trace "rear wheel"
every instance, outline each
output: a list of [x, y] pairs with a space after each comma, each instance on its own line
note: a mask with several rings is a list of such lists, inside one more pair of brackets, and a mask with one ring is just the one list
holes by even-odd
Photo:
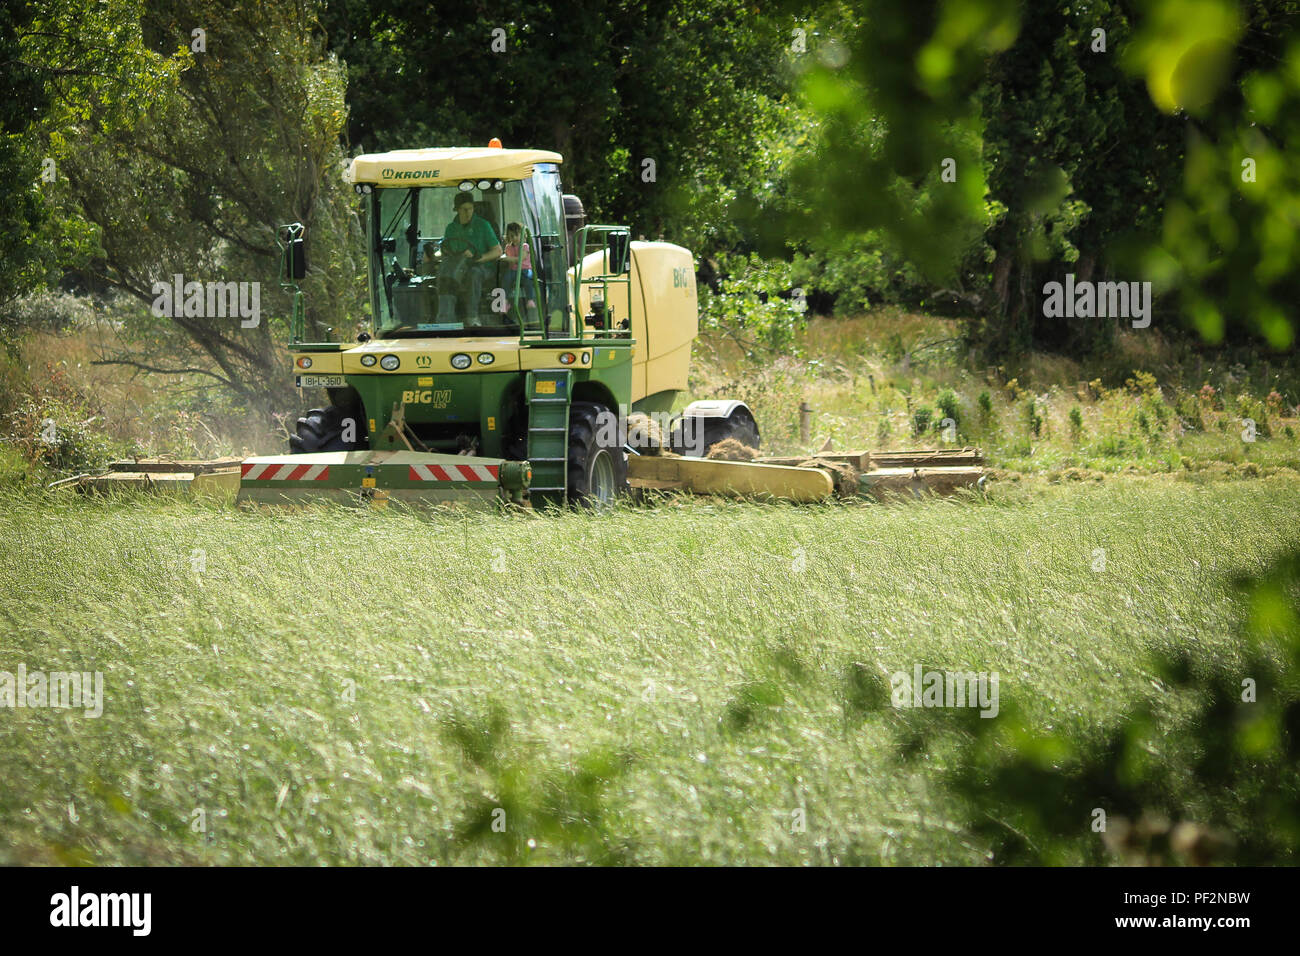
[[602, 405], [584, 402], [575, 402], [570, 405], [567, 475], [569, 501], [585, 507], [604, 507], [628, 493], [626, 461], [622, 449], [616, 444], [604, 444], [600, 441], [611, 433], [617, 435], [617, 428], [611, 429], [601, 416], [613, 414]]
[[[333, 406], [321, 409], [313, 409], [297, 420], [296, 434], [290, 436], [290, 450], [293, 454], [353, 450], [363, 446], [356, 438], [360, 433], [360, 412]], [[354, 436], [352, 441], [344, 441], [345, 430]]]
[[[756, 450], [760, 447], [760, 437], [757, 425], [751, 413], [745, 407], [738, 407], [726, 418], [695, 418], [693, 430], [684, 428], [681, 421], [674, 427], [674, 451], [679, 454], [706, 457], [713, 446], [722, 441], [729, 438]], [[697, 436], [694, 448], [688, 447], [684, 440], [685, 435]]]

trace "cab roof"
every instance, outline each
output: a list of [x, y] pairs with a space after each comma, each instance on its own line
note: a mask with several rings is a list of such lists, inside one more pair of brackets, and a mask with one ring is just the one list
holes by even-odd
[[527, 149], [505, 149], [496, 147], [406, 149], [358, 156], [352, 160], [343, 177], [346, 182], [357, 184], [368, 183], [379, 187], [421, 185], [457, 185], [463, 180], [484, 178], [518, 180], [530, 177], [536, 163], [562, 163], [561, 155], [551, 151]]

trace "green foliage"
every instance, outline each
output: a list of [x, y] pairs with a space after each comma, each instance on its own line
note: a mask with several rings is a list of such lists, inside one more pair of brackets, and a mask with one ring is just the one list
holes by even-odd
[[50, 98], [40, 67], [23, 57], [21, 37], [33, 29], [40, 10], [33, 4], [6, 4], [0, 11], [0, 84], [6, 92], [0, 104], [0, 174], [6, 182], [7, 201], [0, 205], [0, 305], [34, 288], [48, 276], [42, 260], [43, 233], [48, 223], [48, 213], [40, 182], [44, 156], [39, 138], [32, 130], [36, 118], [48, 107]]
[[892, 427], [887, 413], [881, 415], [877, 421], [876, 438], [881, 445], [887, 445], [892, 431]]
[[[279, 223], [298, 221], [306, 225], [312, 271], [306, 283], [309, 327], [321, 337], [329, 326], [345, 334], [363, 301], [361, 278], [364, 259], [351, 195], [338, 178], [344, 158], [338, 139], [346, 117], [342, 66], [325, 54], [315, 19], [318, 3], [297, 6], [154, 3], [143, 8], [129, 0], [62, 0], [44, 11], [21, 42], [33, 62], [66, 64], [68, 77], [45, 77], [60, 92], [39, 127], [60, 172], [55, 199], [70, 265], [93, 268], [95, 279], [132, 295], [142, 307], [127, 321], [121, 350], [113, 358], [156, 373], [203, 373], [261, 412], [297, 404], [291, 380], [283, 374], [279, 351], [286, 336], [289, 298], [278, 288], [279, 258], [273, 232]], [[237, 319], [156, 318], [148, 311], [155, 301], [154, 285], [180, 273], [189, 281], [259, 282], [261, 315], [258, 326], [244, 329]], [[191, 30], [201, 23], [205, 49], [195, 50]], [[114, 50], [109, 69], [101, 69], [105, 42]]]
[[102, 410], [90, 397], [68, 382], [66, 370], [62, 368], [47, 368], [44, 381], [34, 385], [26, 395], [17, 396], [0, 421], [0, 438], [34, 469], [44, 469], [63, 474], [94, 471], [103, 467], [111, 457], [121, 454], [125, 449], [105, 436]]
[[1162, 289], [1178, 290], [1181, 307], [1205, 340], [1220, 342], [1235, 328], [1249, 328], [1277, 349], [1289, 347], [1296, 337], [1293, 304], [1299, 291], [1300, 248], [1291, 240], [1294, 211], [1300, 201], [1300, 174], [1286, 158], [1300, 149], [1300, 44], [1288, 30], [1297, 15], [1293, 4], [1265, 2], [1238, 5], [1227, 0], [1203, 0], [1189, 18], [1185, 4], [1169, 0], [1153, 4], [1125, 61], [1128, 68], [1144, 78], [1154, 100], [1161, 109], [1193, 116], [1195, 133], [1188, 139], [1181, 192], [1166, 205], [1161, 242], [1147, 253], [1143, 264]]
[[815, 244], [814, 251], [794, 254], [791, 279], [796, 285], [834, 296], [836, 314], [858, 315], [875, 305], [921, 301], [930, 287], [883, 233], [877, 232], [831, 244]]
[[[802, 60], [802, 98], [818, 125], [790, 171], [790, 198], [769, 221], [779, 242], [808, 253], [800, 267], [845, 297], [844, 312], [896, 297], [910, 281], [895, 266], [895, 257], [915, 266], [932, 286], [932, 296], [977, 305], [982, 320], [972, 327], [972, 342], [989, 356], [1016, 355], [1041, 346], [1077, 354], [1102, 354], [1114, 343], [1115, 322], [1084, 318], [1045, 320], [1038, 290], [1069, 272], [1089, 281], [1150, 281], [1208, 341], [1221, 341], [1235, 327], [1252, 329], [1277, 349], [1295, 340], [1291, 305], [1300, 293], [1300, 246], [1289, 239], [1300, 193], [1300, 174], [1282, 158], [1300, 149], [1300, 43], [1289, 36], [1296, 8], [1284, 0], [1237, 5], [1227, 0], [1155, 0], [1135, 8], [1105, 0], [1084, 7], [1055, 0], [1022, 17], [1020, 5], [999, 0], [905, 4], [883, 0], [822, 6], [816, 49]], [[945, 160], [955, 160], [956, 181], [946, 183], [938, 170]]]
[[1040, 438], [1044, 420], [1038, 409], [1038, 402], [1031, 394], [1022, 406], [1022, 416], [1026, 427], [1030, 435], [1035, 438]]
[[961, 418], [960, 399], [952, 389], [944, 389], [939, 394], [936, 400], [936, 404], [942, 417], [946, 419], [951, 419], [955, 426], [960, 428]]
[[933, 411], [930, 407], [922, 405], [914, 409], [912, 415], [912, 430], [914, 436], [921, 436], [927, 432], [933, 418]]
[[[629, 223], [636, 235], [665, 236], [698, 251], [730, 246], [740, 238], [727, 210], [734, 201], [768, 195], [785, 152], [793, 148], [799, 124], [785, 96], [791, 81], [786, 67], [788, 23], [739, 0], [677, 0], [650, 8], [639, 2], [604, 3], [577, 10], [569, 3], [537, 2], [432, 8], [389, 0], [342, 0], [327, 5], [321, 18], [333, 52], [347, 65], [350, 112], [347, 137], [361, 150], [484, 144], [495, 135], [507, 146], [553, 149], [563, 154], [565, 188], [580, 194], [593, 221]], [[492, 49], [496, 30], [504, 31], [504, 51]], [[647, 178], [646, 159], [654, 160], [654, 178]]]
[[[783, 235], [824, 243], [876, 231], [888, 237], [900, 256], [933, 281], [951, 281], [985, 219], [985, 178], [978, 154], [980, 119], [972, 97], [989, 54], [1006, 48], [1016, 37], [1016, 3], [920, 5], [891, 0], [824, 7], [821, 13], [824, 31], [795, 65], [802, 71], [801, 94], [818, 119], [809, 146], [798, 155], [790, 174], [793, 203], [769, 223]], [[957, 170], [954, 181], [943, 181], [944, 168]]]
[[[974, 337], [987, 355], [1021, 354], [1035, 344], [1077, 354], [1100, 354], [1113, 344], [1114, 323], [1088, 318], [1043, 318], [1040, 290], [1047, 280], [1061, 281], [1067, 271], [1089, 280], [1139, 279], [1129, 256], [1111, 254], [1111, 244], [1121, 237], [1153, 239], [1165, 194], [1176, 179], [1184, 134], [1180, 122], [1158, 113], [1140, 81], [1121, 71], [1119, 54], [1132, 31], [1125, 8], [1106, 0], [1082, 8], [1061, 0], [1035, 5], [1033, 16], [1024, 18], [1014, 44], [991, 61], [979, 94], [987, 121], [982, 144], [989, 171], [990, 198], [1005, 212], [987, 234], [994, 253], [988, 291], [990, 301]], [[1106, 50], [1100, 50], [1093, 30], [1104, 27]], [[1143, 129], [1141, 146], [1130, 143], [1137, 128]]]
[[562, 770], [552, 767], [529, 741], [519, 739], [504, 708], [494, 702], [486, 715], [454, 713], [442, 719], [443, 739], [460, 752], [463, 762], [464, 807], [447, 850], [453, 854], [489, 853], [512, 863], [527, 862], [540, 843], [544, 847], [564, 847], [568, 857], [588, 863], [611, 865], [625, 862], [621, 841], [603, 840], [605, 790], [617, 783], [630, 764], [630, 755], [603, 749], [575, 758]]
[[1082, 411], [1078, 405], [1071, 407], [1068, 417], [1070, 426], [1072, 439], [1076, 441], [1082, 436], [1084, 425]]
[[705, 286], [700, 287], [700, 328], [721, 330], [743, 346], [748, 354], [786, 352], [794, 339], [795, 332], [806, 326], [806, 309], [792, 297], [781, 298], [791, 287], [790, 265], [777, 260], [765, 260], [754, 254], [747, 256], [723, 256], [719, 259], [722, 275], [719, 292], [715, 293]]

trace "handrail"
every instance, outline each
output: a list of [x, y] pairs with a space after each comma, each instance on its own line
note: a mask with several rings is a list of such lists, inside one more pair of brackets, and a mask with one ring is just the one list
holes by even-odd
[[[601, 287], [602, 300], [605, 304], [599, 316], [601, 323], [599, 327], [593, 329], [592, 337], [609, 337], [610, 333], [622, 331], [611, 328], [613, 311], [609, 304], [611, 300], [609, 295], [610, 285], [626, 285], [629, 316], [623, 317], [630, 320], [631, 300], [631, 250], [630, 229], [625, 226], [591, 224], [581, 227], [576, 233], [574, 241], [574, 258], [573, 301], [578, 342], [586, 337], [586, 317], [581, 314], [581, 293], [584, 285]], [[599, 240], [602, 254], [603, 271], [588, 278], [583, 277], [583, 267], [592, 245], [593, 236]], [[627, 270], [614, 272], [610, 260], [610, 236], [623, 236]]]
[[[294, 291], [290, 336], [290, 345], [302, 343], [305, 329], [304, 295], [297, 280], [290, 274], [288, 261], [290, 248], [293, 242], [302, 236], [304, 228], [300, 222], [290, 224], [278, 227], [276, 233], [276, 241], [281, 251], [281, 264], [279, 284], [282, 289], [290, 289]], [[287, 241], [281, 241], [282, 234]]]

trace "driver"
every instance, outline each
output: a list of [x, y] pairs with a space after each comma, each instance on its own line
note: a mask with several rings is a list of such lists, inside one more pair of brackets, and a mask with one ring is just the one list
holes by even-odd
[[446, 226], [441, 246], [445, 266], [462, 258], [465, 266], [451, 269], [451, 281], [455, 283], [458, 307], [462, 320], [467, 320], [476, 315], [485, 280], [490, 276], [490, 264], [502, 256], [502, 248], [492, 225], [485, 219], [476, 215], [473, 194], [466, 191], [457, 193], [454, 204], [457, 217]]

